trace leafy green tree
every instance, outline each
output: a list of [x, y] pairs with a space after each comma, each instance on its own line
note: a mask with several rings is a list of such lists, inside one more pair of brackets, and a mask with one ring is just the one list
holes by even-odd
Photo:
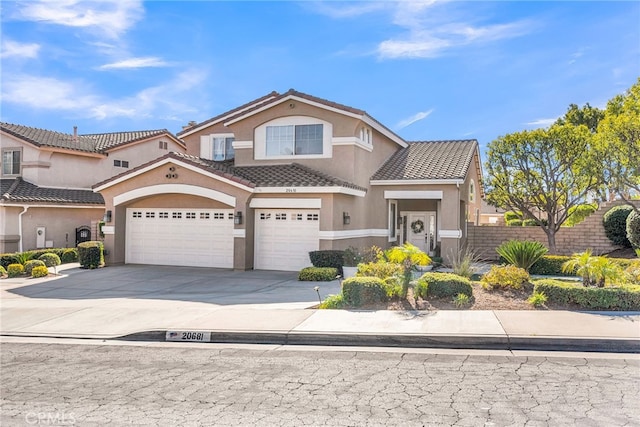
[[591, 133], [596, 133], [599, 123], [605, 116], [605, 112], [595, 107], [593, 107], [588, 103], [582, 107], [578, 107], [575, 103], [570, 105], [565, 115], [557, 120], [556, 124], [562, 125], [569, 124], [574, 126], [585, 125]]
[[407, 242], [402, 246], [396, 246], [389, 249], [384, 253], [389, 262], [399, 264], [403, 266], [402, 290], [401, 297], [406, 298], [408, 290], [411, 281], [413, 272], [417, 266], [425, 266], [431, 263], [431, 258], [417, 247]]
[[[535, 218], [547, 236], [549, 250], [552, 254], [556, 253], [555, 235], [571, 212], [571, 208], [584, 202], [586, 196], [596, 190], [599, 185], [599, 169], [594, 165], [590, 155], [592, 135], [585, 125], [555, 124], [548, 129], [540, 129], [518, 132], [500, 137], [489, 144], [486, 166], [487, 176], [487, 200], [491, 205], [520, 212], [527, 218]], [[544, 218], [537, 219], [540, 213]]]
[[594, 152], [596, 156], [595, 163], [602, 167], [601, 174], [603, 183], [624, 199], [628, 199], [632, 190], [640, 194], [640, 79], [623, 95], [619, 95], [610, 100], [607, 106], [604, 119], [598, 125]]

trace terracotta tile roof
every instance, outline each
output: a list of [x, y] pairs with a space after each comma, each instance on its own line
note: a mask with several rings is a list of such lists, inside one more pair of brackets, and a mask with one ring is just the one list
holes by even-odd
[[371, 180], [412, 180], [465, 179], [470, 165], [478, 145], [477, 140], [450, 140], [446, 141], [417, 141], [409, 142], [409, 146], [398, 151], [384, 163], [380, 169], [372, 176]]
[[51, 147], [68, 149], [76, 151], [96, 153], [103, 153], [115, 147], [160, 135], [167, 134], [173, 138], [176, 138], [166, 129], [96, 134], [85, 134], [75, 137], [71, 134], [63, 133], [20, 125], [7, 123], [0, 123], [0, 130], [40, 147], [46, 146]]
[[277, 165], [251, 166], [236, 167], [233, 161], [218, 162], [174, 152], [170, 156], [198, 165], [207, 170], [251, 187], [327, 187], [336, 186], [365, 191], [367, 189], [296, 163]]
[[87, 205], [104, 205], [104, 200], [101, 195], [90, 190], [67, 189], [47, 188], [34, 185], [19, 177], [14, 179], [2, 179], [0, 187], [0, 202], [5, 203], [38, 203], [67, 204], [72, 205], [76, 204]]

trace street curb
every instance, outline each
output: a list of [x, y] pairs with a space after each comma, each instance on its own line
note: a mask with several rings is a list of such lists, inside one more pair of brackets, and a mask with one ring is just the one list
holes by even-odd
[[[628, 338], [616, 338], [528, 336], [488, 335], [443, 335], [391, 334], [331, 333], [321, 332], [315, 333], [291, 331], [287, 332], [267, 331], [263, 332], [245, 331], [210, 331], [210, 343], [256, 344], [328, 346], [434, 348], [504, 350], [557, 351], [623, 353], [640, 353], [640, 339]], [[112, 338], [116, 340], [131, 341], [152, 341], [169, 342], [166, 338], [167, 331], [145, 331]]]

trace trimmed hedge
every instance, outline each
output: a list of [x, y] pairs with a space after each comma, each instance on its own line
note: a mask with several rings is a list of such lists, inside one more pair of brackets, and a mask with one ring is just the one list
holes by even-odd
[[535, 281], [534, 292], [542, 292], [547, 296], [548, 302], [565, 305], [575, 304], [586, 309], [635, 311], [640, 310], [640, 290], [636, 287], [613, 288], [613, 287], [598, 288], [594, 287], [586, 287], [576, 284], [568, 283], [552, 279], [544, 279]]
[[49, 248], [47, 249], [27, 251], [20, 253], [10, 253], [0, 254], [0, 265], [6, 269], [9, 264], [16, 263], [16, 256], [23, 253], [28, 253], [31, 259], [37, 259], [45, 253], [52, 253], [60, 257], [62, 263], [78, 262], [77, 248]]
[[78, 250], [75, 248], [68, 248], [70, 249], [65, 249], [60, 257], [63, 264], [70, 263], [74, 263], [78, 261]]
[[523, 220], [519, 219], [514, 219], [506, 221], [506, 225], [509, 226], [514, 226], [518, 227], [523, 225]]
[[48, 267], [53, 267], [57, 266], [61, 264], [61, 260], [59, 256], [54, 253], [48, 253], [42, 254], [38, 259], [43, 262]]
[[626, 205], [620, 205], [612, 208], [605, 213], [603, 217], [603, 224], [606, 236], [616, 245], [627, 247], [631, 247], [631, 244], [627, 238], [627, 233], [626, 229], [627, 225], [627, 218], [633, 210], [633, 207]]
[[335, 280], [338, 275], [338, 269], [331, 267], [306, 267], [300, 271], [298, 278], [299, 281], [331, 281]]
[[344, 250], [320, 250], [318, 251], [313, 251], [309, 252], [309, 257], [311, 262], [314, 267], [331, 267], [336, 268], [341, 275], [343, 274], [342, 269], [343, 264]]
[[521, 289], [530, 279], [529, 273], [525, 269], [517, 267], [513, 265], [497, 266], [493, 265], [490, 270], [490, 271], [484, 274], [481, 279], [483, 288], [494, 289]]
[[0, 264], [0, 276], [5, 275], [7, 274], [6, 269], [2, 266]]
[[98, 268], [104, 266], [104, 250], [103, 243], [99, 241], [86, 241], [88, 242], [83, 242], [78, 245], [78, 256], [81, 268], [90, 269]]
[[37, 266], [32, 269], [31, 273], [31, 277], [35, 278], [39, 278], [48, 276], [49, 272], [47, 267], [43, 265], [41, 266]]
[[16, 264], [12, 264], [8, 265], [7, 270], [8, 277], [11, 278], [17, 277], [23, 274], [24, 272], [24, 266], [21, 264], [14, 263]]
[[354, 277], [344, 280], [342, 283], [342, 291], [343, 301], [350, 306], [357, 307], [366, 304], [382, 302], [386, 302], [388, 299], [386, 286], [382, 279], [374, 277]]
[[47, 267], [46, 266], [44, 262], [40, 260], [36, 259], [34, 259], [27, 261], [24, 265], [24, 271], [27, 275], [31, 275], [34, 267], [43, 266]]
[[402, 265], [394, 263], [380, 261], [378, 262], [361, 263], [358, 265], [357, 276], [364, 277], [377, 277], [384, 280], [389, 277], [396, 276], [402, 276], [404, 270]]
[[572, 258], [568, 256], [552, 255], [545, 255], [539, 260], [535, 263], [532, 266], [529, 270], [529, 274], [544, 275], [567, 275], [570, 273], [562, 272], [562, 265], [567, 261]]
[[628, 215], [626, 223], [626, 232], [627, 238], [631, 245], [636, 249], [640, 249], [640, 213], [634, 210]]
[[471, 298], [473, 291], [471, 283], [467, 278], [450, 273], [427, 272], [420, 277], [417, 281], [414, 290], [416, 295], [424, 299], [431, 297], [438, 298], [445, 298], [455, 297], [459, 294], [464, 294]]

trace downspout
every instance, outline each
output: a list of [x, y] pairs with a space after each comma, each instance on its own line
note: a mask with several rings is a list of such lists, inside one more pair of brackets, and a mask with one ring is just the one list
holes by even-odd
[[24, 214], [28, 211], [29, 207], [30, 206], [23, 206], [23, 211], [19, 214], [18, 219], [18, 223], [19, 241], [19, 245], [18, 252], [23, 252], [23, 235], [22, 218], [23, 214]]
[[[456, 183], [457, 191], [457, 197], [456, 202], [457, 210], [456, 208], [457, 214], [457, 220], [461, 235], [457, 242], [457, 248], [458, 252], [459, 252], [461, 248], [461, 244], [460, 243], [462, 239], [462, 224], [460, 224], [460, 183], [458, 182]], [[459, 253], [458, 256], [459, 258]]]

